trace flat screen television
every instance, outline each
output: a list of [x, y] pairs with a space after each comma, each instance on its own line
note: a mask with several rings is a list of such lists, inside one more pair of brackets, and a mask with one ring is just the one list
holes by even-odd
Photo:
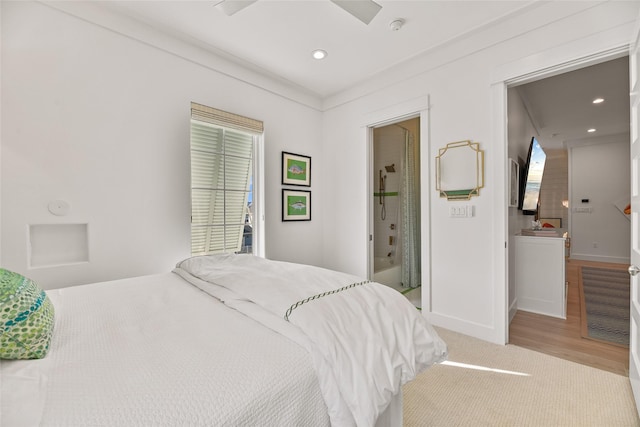
[[522, 210], [524, 215], [535, 215], [538, 209], [540, 190], [543, 175], [546, 159], [546, 155], [536, 138], [532, 137], [528, 153], [527, 160], [524, 166], [521, 182], [522, 184], [520, 192], [520, 204], [519, 208]]

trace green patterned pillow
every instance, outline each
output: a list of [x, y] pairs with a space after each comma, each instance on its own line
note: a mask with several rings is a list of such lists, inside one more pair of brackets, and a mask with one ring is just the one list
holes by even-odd
[[48, 351], [54, 325], [54, 307], [47, 295], [37, 284], [21, 275], [4, 269], [0, 269], [0, 359], [37, 359], [45, 357]]

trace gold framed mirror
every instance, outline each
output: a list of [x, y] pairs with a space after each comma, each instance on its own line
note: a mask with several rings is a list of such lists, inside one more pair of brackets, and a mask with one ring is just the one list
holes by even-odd
[[484, 151], [480, 149], [479, 143], [466, 140], [447, 144], [444, 148], [440, 148], [438, 156], [436, 156], [436, 190], [440, 192], [440, 197], [444, 197], [448, 200], [468, 200], [473, 196], [478, 196], [480, 188], [484, 188]]

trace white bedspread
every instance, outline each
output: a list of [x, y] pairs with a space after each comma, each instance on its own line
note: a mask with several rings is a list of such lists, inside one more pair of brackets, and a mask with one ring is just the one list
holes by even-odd
[[[346, 274], [311, 266], [266, 260], [248, 255], [216, 255], [190, 258], [178, 264], [174, 271], [206, 292], [295, 341], [311, 353], [332, 425], [338, 426], [373, 426], [395, 396], [401, 393], [401, 386], [433, 364], [444, 360], [447, 353], [446, 346], [423, 316], [397, 291], [376, 283], [362, 283], [362, 279]], [[355, 285], [343, 290], [296, 305], [309, 297], [337, 290], [350, 285]], [[289, 311], [288, 321], [283, 320]]]
[[0, 361], [0, 425], [4, 427], [38, 426], [328, 426], [327, 411], [312, 363], [306, 351], [280, 334], [259, 325], [247, 316], [229, 308], [172, 273], [47, 291], [56, 309], [56, 322], [50, 353], [42, 360]]

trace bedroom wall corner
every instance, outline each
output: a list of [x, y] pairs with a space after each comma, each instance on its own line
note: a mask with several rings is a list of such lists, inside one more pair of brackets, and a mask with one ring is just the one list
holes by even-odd
[[[184, 45], [184, 56], [172, 53], [180, 41], [168, 41], [134, 25], [137, 34], [129, 34], [38, 2], [2, 2], [2, 79], [2, 119], [1, 198], [3, 266], [31, 277], [46, 289], [171, 271], [177, 262], [190, 255], [190, 195], [189, 122], [191, 101], [261, 120], [265, 123], [265, 201], [266, 255], [272, 258], [320, 265], [322, 222], [316, 206], [322, 206], [322, 181], [316, 176], [323, 163], [320, 157], [321, 113], [308, 105], [216, 70], [217, 59]], [[63, 223], [88, 224], [89, 261], [73, 265], [28, 269], [28, 224], [59, 224]], [[312, 156], [313, 221], [291, 225], [281, 223], [280, 155], [283, 150]], [[71, 209], [66, 216], [53, 216], [46, 207], [51, 200], [67, 200]], [[64, 8], [91, 6], [66, 1]], [[32, 114], [24, 113], [36, 108], [39, 117], [35, 126]]]

